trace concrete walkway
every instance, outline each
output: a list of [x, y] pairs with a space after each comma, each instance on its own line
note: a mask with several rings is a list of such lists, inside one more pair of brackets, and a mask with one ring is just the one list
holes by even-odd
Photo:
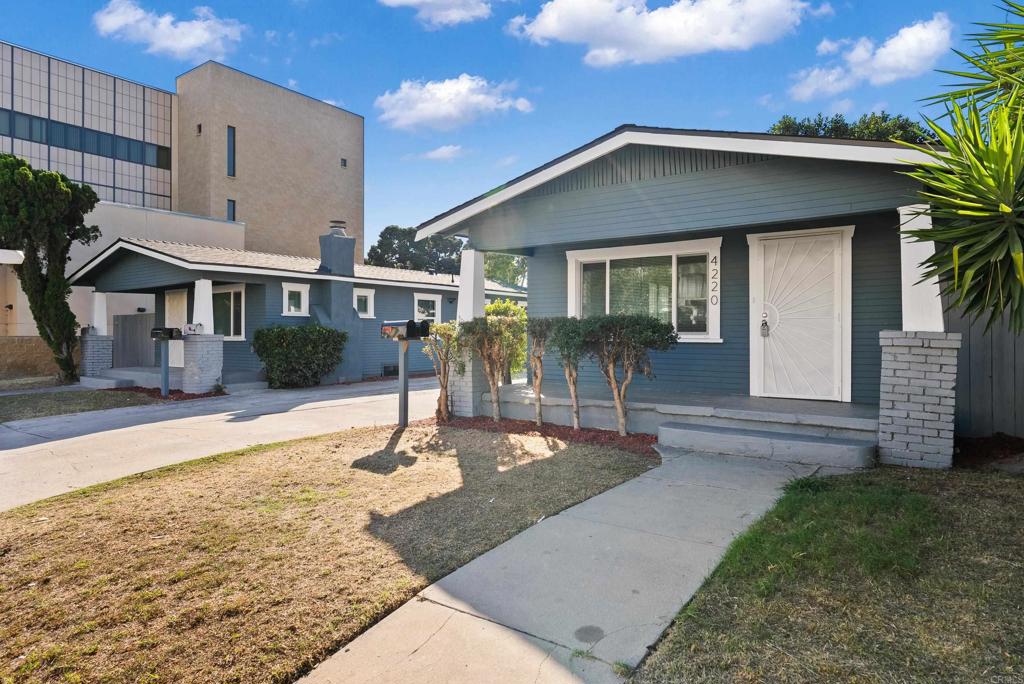
[[[354, 427], [397, 423], [397, 382], [389, 381], [306, 389], [245, 392], [224, 397], [116, 409], [0, 423], [0, 511], [83, 487], [171, 464], [255, 445], [333, 432]], [[410, 420], [432, 416], [438, 399], [435, 378], [410, 381]]]
[[730, 541], [771, 507], [787, 480], [813, 473], [812, 466], [789, 466], [769, 461], [666, 449], [662, 466], [541, 522], [443, 578], [328, 659], [301, 681], [305, 684], [472, 684], [483, 682], [558, 684], [620, 682], [611, 667], [617, 662], [636, 665], [719, 561]]

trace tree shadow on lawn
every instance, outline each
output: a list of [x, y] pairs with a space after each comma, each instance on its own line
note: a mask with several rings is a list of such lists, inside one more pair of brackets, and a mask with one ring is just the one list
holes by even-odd
[[[430, 496], [391, 515], [371, 510], [367, 531], [393, 548], [412, 571], [434, 581], [539, 521], [649, 470], [655, 464], [648, 458], [621, 450], [579, 443], [567, 443], [552, 437], [479, 431], [440, 427], [430, 439], [416, 447], [420, 458], [442, 455], [457, 458], [462, 480], [460, 488]], [[417, 458], [404, 451], [389, 455], [383, 450], [361, 460], [390, 463], [403, 458]]]
[[352, 462], [352, 467], [381, 475], [388, 475], [392, 474], [401, 468], [407, 468], [413, 466], [417, 461], [417, 457], [405, 449], [398, 451], [398, 446], [405, 432], [404, 428], [396, 428], [390, 437], [385, 447], [371, 454], [358, 458]]

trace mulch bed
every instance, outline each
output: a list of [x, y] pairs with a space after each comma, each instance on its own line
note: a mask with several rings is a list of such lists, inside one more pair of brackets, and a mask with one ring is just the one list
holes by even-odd
[[955, 466], [972, 469], [981, 469], [994, 462], [1000, 461], [1024, 454], [1024, 438], [1014, 437], [1001, 432], [986, 438], [965, 438], [961, 437], [956, 440], [957, 452], [955, 459]]
[[537, 435], [559, 439], [564, 441], [614, 447], [660, 461], [660, 457], [654, 447], [657, 441], [657, 436], [646, 434], [630, 434], [624, 437], [613, 431], [588, 428], [582, 428], [577, 431], [568, 426], [546, 423], [539, 428], [534, 422], [525, 420], [503, 419], [496, 424], [491, 417], [480, 416], [471, 418], [455, 417], [447, 424], [452, 427], [485, 431], [531, 435]]
[[156, 399], [161, 399], [171, 401], [181, 401], [208, 398], [227, 395], [224, 391], [218, 391], [203, 393], [186, 393], [178, 389], [170, 390], [167, 397], [162, 397], [160, 389], [156, 388], [136, 387], [123, 387], [119, 388], [112, 388], [102, 391], [117, 392], [127, 392], [146, 395]]

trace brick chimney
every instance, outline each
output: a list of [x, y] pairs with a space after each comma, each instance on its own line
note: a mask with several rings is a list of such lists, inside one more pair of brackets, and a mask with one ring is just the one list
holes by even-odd
[[353, 276], [356, 239], [347, 235], [345, 220], [332, 220], [327, 234], [320, 236], [319, 240], [321, 256], [321, 269], [334, 275], [347, 276]]

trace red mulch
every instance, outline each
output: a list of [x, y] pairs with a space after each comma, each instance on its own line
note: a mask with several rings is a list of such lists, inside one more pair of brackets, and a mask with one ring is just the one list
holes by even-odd
[[655, 435], [641, 434], [630, 434], [624, 437], [613, 431], [588, 428], [583, 428], [577, 431], [568, 426], [546, 423], [539, 428], [533, 421], [504, 419], [496, 424], [491, 417], [480, 416], [471, 418], [455, 417], [447, 424], [453, 427], [495, 432], [536, 435], [555, 438], [568, 442], [576, 442], [614, 447], [642, 455], [653, 460], [661, 460], [654, 446], [658, 439]]
[[167, 398], [162, 397], [159, 388], [134, 387], [122, 387], [120, 388], [111, 388], [103, 391], [118, 392], [129, 392], [139, 394], [144, 394], [156, 399], [163, 399], [173, 401], [181, 401], [207, 398], [227, 395], [222, 391], [218, 391], [194, 394], [195, 393], [186, 393], [181, 390], [177, 389], [170, 390]]
[[965, 438], [961, 437], [956, 439], [957, 453], [955, 459], [955, 466], [966, 468], [982, 468], [993, 462], [1024, 454], [1024, 438], [1014, 437], [1000, 432], [990, 437], [984, 438]]

